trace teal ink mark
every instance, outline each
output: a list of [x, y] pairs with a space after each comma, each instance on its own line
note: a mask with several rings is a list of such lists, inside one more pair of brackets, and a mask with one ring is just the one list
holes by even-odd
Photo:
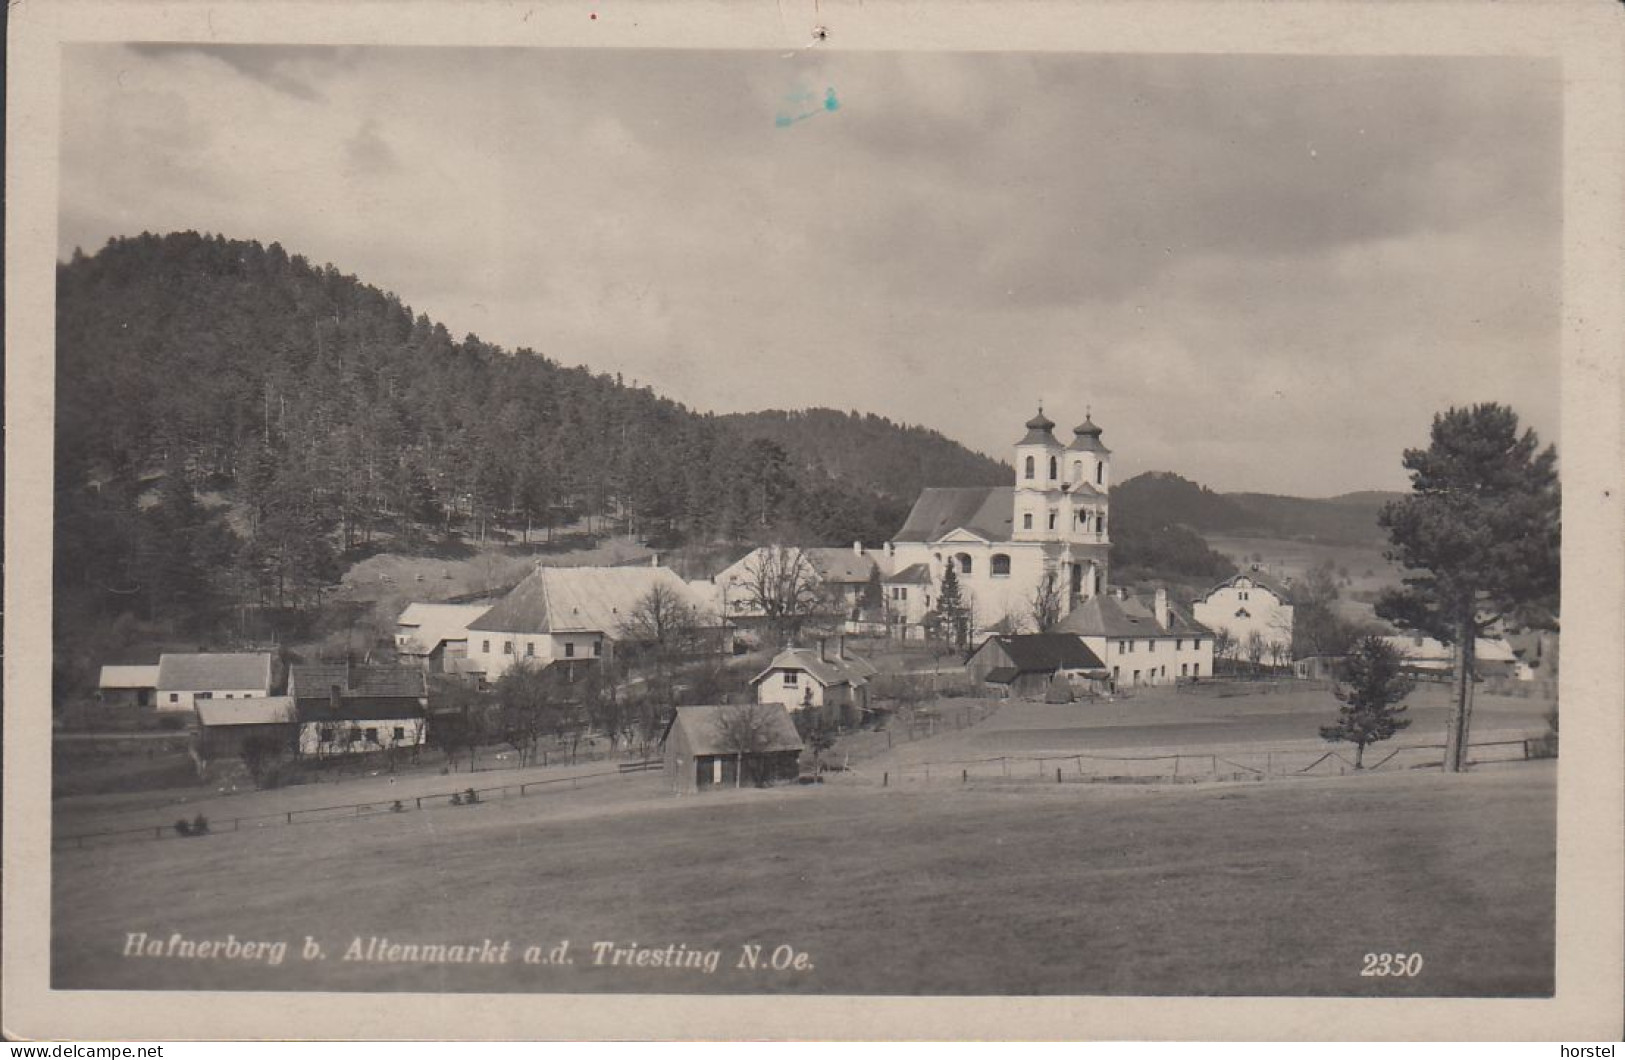
[[[826, 88], [821, 106], [791, 114], [781, 110], [776, 116], [774, 121], [775, 127], [784, 128], [815, 116], [821, 111], [827, 113], [836, 111], [841, 107], [834, 88]], [[818, 99], [816, 92], [797, 89], [784, 96], [786, 102], [803, 106], [811, 103]]]

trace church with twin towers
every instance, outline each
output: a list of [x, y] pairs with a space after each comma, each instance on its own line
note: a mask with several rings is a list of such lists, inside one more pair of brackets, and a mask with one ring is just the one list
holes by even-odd
[[892, 572], [887, 584], [912, 588], [926, 611], [949, 563], [973, 609], [973, 625], [984, 630], [1006, 620], [1008, 625], [1030, 627], [1033, 603], [1048, 575], [1054, 578], [1061, 616], [1104, 592], [1108, 584], [1111, 453], [1101, 440], [1102, 430], [1087, 413], [1065, 445], [1055, 434], [1056, 425], [1040, 408], [1014, 446], [1015, 482], [997, 487], [924, 489], [902, 527], [885, 546]]

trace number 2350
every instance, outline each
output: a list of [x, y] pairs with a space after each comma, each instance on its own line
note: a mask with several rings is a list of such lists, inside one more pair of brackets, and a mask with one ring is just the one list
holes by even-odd
[[1364, 957], [1364, 961], [1360, 975], [1364, 977], [1415, 977], [1421, 973], [1423, 966], [1423, 955], [1419, 953], [1366, 953]]

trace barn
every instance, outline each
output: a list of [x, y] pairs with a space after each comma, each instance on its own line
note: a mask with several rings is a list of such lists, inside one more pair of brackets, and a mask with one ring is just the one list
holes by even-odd
[[238, 756], [250, 741], [257, 739], [280, 746], [288, 754], [296, 748], [299, 725], [293, 698], [287, 695], [229, 700], [202, 700], [194, 704], [199, 723], [197, 739], [198, 758], [207, 761]]
[[718, 788], [757, 786], [795, 780], [799, 773], [799, 758], [804, 746], [787, 709], [781, 704], [752, 703], [722, 706], [716, 705], [679, 707], [663, 741], [664, 773], [673, 790], [682, 795]]
[[1005, 694], [1018, 697], [1041, 698], [1061, 689], [1068, 692], [1062, 702], [1070, 700], [1070, 690], [1074, 684], [1082, 686], [1106, 681], [1108, 675], [1103, 663], [1079, 637], [1068, 634], [1027, 634], [990, 637], [967, 661], [966, 670], [976, 681], [997, 687]]

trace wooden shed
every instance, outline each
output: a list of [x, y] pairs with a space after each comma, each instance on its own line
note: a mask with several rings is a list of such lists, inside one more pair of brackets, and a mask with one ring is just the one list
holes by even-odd
[[751, 703], [744, 704], [679, 707], [663, 742], [664, 771], [669, 785], [681, 795], [710, 789], [758, 786], [797, 779], [803, 745], [787, 709], [781, 704]]
[[1105, 681], [1108, 676], [1103, 663], [1078, 636], [1067, 634], [1029, 634], [991, 637], [983, 643], [966, 663], [967, 672], [977, 681], [1007, 690], [1006, 695], [1047, 699], [1053, 690], [1064, 690], [1067, 694], [1062, 702], [1070, 700], [1073, 684], [1082, 686]]

